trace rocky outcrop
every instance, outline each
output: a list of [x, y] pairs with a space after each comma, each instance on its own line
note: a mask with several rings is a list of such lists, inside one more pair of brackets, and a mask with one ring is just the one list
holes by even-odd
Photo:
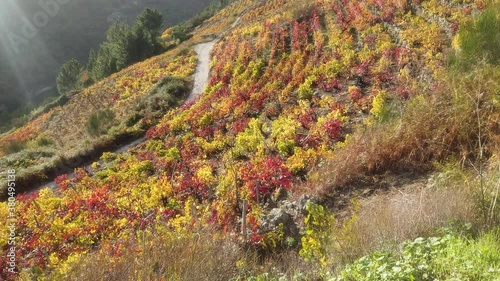
[[259, 234], [262, 234], [278, 230], [282, 224], [284, 235], [296, 239], [300, 239], [300, 231], [302, 230], [303, 226], [304, 217], [307, 216], [307, 204], [312, 203], [317, 203], [316, 199], [307, 195], [303, 195], [296, 200], [283, 200], [276, 202], [276, 207], [272, 208], [267, 215], [264, 215], [261, 219], [260, 223]]

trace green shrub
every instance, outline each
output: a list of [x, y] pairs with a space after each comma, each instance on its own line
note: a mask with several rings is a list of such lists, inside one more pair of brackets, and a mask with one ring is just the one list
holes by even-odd
[[87, 125], [87, 132], [92, 136], [99, 136], [106, 133], [112, 125], [115, 115], [111, 110], [107, 109], [102, 111], [101, 111], [91, 114], [91, 115], [88, 120]]
[[50, 146], [54, 144], [54, 140], [44, 135], [39, 135], [35, 140], [35, 144], [38, 146]]
[[191, 28], [192, 27], [186, 24], [179, 24], [181, 25], [176, 25], [172, 30], [172, 35], [173, 39], [178, 40], [181, 42], [185, 41], [191, 37], [188, 33], [190, 32]]
[[484, 10], [478, 19], [462, 27], [459, 34], [459, 38], [460, 50], [452, 54], [450, 60], [451, 64], [457, 68], [463, 70], [470, 70], [480, 61], [484, 61], [489, 64], [496, 65], [500, 65], [500, 38], [499, 34], [500, 26], [500, 5], [496, 4]]
[[9, 167], [18, 169], [19, 168], [29, 168], [32, 166], [43, 163], [46, 163], [48, 158], [52, 158], [56, 152], [55, 148], [51, 147], [39, 147], [31, 148], [27, 146], [23, 149], [18, 151], [15, 155], [11, 155], [7, 157], [0, 158], [0, 168], [4, 169]]
[[188, 86], [186, 81], [181, 79], [170, 76], [167, 76], [163, 78], [150, 90], [149, 94], [144, 97], [139, 108], [143, 110], [145, 114], [150, 114], [156, 117], [160, 117], [169, 109], [174, 106], [178, 105], [182, 97], [184, 97], [188, 91]]

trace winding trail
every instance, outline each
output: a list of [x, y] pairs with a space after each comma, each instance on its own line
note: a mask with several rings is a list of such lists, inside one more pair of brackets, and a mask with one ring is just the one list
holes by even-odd
[[195, 45], [193, 49], [197, 53], [198, 57], [198, 61], [195, 73], [194, 74], [194, 83], [193, 88], [185, 103], [189, 102], [195, 99], [201, 95], [204, 91], [209, 81], [210, 69], [211, 53], [213, 49], [215, 44], [219, 41], [223, 34], [236, 27], [240, 23], [241, 17], [237, 17], [235, 21], [223, 32], [215, 39], [209, 42], [199, 44]]
[[[194, 84], [192, 89], [184, 103], [187, 103], [192, 101], [199, 97], [204, 91], [209, 80], [210, 70], [211, 53], [215, 45], [219, 38], [208, 42], [198, 44], [193, 47], [198, 56], [198, 60], [196, 69], [193, 75]], [[130, 149], [137, 147], [146, 141], [144, 137], [123, 145], [112, 151], [115, 153], [128, 153]], [[45, 187], [56, 188], [55, 180], [41, 184], [35, 188], [31, 189], [28, 193], [35, 192]], [[79, 166], [87, 170], [91, 169], [90, 164], [86, 164]], [[239, 21], [239, 17], [231, 26], [231, 29], [235, 27]], [[74, 172], [67, 175], [70, 179], [74, 177]]]
[[208, 82], [210, 71], [211, 52], [217, 40], [215, 40], [205, 43], [198, 44], [194, 46], [194, 50], [198, 56], [198, 61], [195, 73], [194, 74], [194, 83], [193, 88], [185, 102], [189, 102], [195, 99], [203, 93], [206, 86]]

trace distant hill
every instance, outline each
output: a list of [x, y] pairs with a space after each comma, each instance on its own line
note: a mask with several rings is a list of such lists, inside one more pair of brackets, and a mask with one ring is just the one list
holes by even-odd
[[[97, 48], [100, 42], [104, 39], [105, 32], [113, 20], [119, 20], [129, 23], [146, 7], [157, 8], [163, 13], [166, 28], [189, 18], [201, 11], [211, 2], [206, 0], [103, 0], [41, 1], [48, 6], [40, 6], [39, 1], [17, 0], [17, 1], [0, 1], [0, 35], [2, 46], [0, 50], [0, 112], [7, 110], [11, 111], [21, 104], [25, 104], [42, 99], [41, 95], [51, 94], [56, 88], [51, 88], [55, 83], [55, 76], [63, 62], [73, 57], [85, 64], [90, 48]], [[34, 29], [26, 22], [33, 24]], [[40, 90], [46, 88], [45, 92]]]

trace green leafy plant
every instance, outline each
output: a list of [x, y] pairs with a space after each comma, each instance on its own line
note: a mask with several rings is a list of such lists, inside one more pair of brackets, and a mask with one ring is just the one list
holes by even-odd
[[332, 230], [335, 223], [335, 219], [323, 206], [313, 203], [309, 203], [306, 207], [308, 214], [305, 220], [305, 232], [301, 240], [302, 247], [299, 253], [307, 262], [319, 263], [322, 267], [326, 267], [328, 264], [328, 246]]
[[349, 280], [399, 280], [497, 280], [500, 276], [500, 250], [499, 229], [497, 228], [479, 238], [475, 241], [470, 241], [465, 238], [449, 232], [441, 237], [419, 238], [404, 244], [400, 253], [396, 254], [378, 252], [361, 258], [352, 264], [348, 265], [334, 281]]

